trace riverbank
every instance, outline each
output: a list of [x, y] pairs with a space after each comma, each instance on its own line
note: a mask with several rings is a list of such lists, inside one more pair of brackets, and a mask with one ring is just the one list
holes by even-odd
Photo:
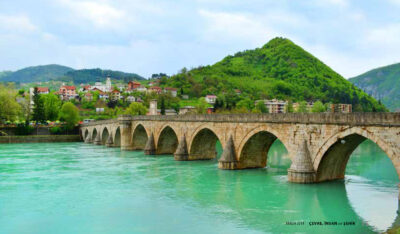
[[26, 136], [0, 136], [0, 144], [15, 143], [36, 143], [55, 142], [77, 142], [81, 141], [81, 139], [79, 135], [30, 135]]

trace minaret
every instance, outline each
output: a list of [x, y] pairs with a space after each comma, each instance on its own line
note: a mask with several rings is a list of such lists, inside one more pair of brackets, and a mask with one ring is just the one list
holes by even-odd
[[110, 77], [107, 77], [106, 82], [106, 90], [107, 92], [111, 92], [112, 90], [112, 85]]

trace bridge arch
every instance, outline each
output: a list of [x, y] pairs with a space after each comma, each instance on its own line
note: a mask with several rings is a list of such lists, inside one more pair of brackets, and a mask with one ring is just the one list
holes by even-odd
[[168, 125], [167, 125], [162, 128], [162, 129], [159, 134], [159, 135], [156, 148], [156, 154], [174, 154], [178, 145], [178, 137], [175, 130], [173, 128]]
[[143, 124], [140, 123], [136, 125], [133, 131], [131, 141], [132, 149], [135, 150], [143, 150], [145, 147], [148, 139], [148, 135], [147, 131], [143, 125]]
[[395, 158], [395, 154], [394, 152], [385, 141], [371, 132], [357, 127], [350, 127], [330, 137], [319, 149], [314, 160], [313, 165], [316, 172], [316, 181], [319, 182], [338, 179], [343, 179], [345, 175], [345, 170], [349, 159], [354, 150], [363, 142], [368, 139], [372, 141], [383, 150], [390, 159], [396, 170], [400, 179], [400, 165], [395, 165], [399, 161]]
[[105, 145], [107, 141], [109, 136], [110, 136], [110, 133], [107, 127], [104, 127], [101, 135], [101, 141], [103, 145]]
[[192, 160], [213, 159], [216, 158], [217, 154], [216, 149], [216, 144], [218, 140], [222, 143], [220, 139], [214, 131], [207, 127], [203, 127], [205, 128], [199, 128], [193, 135], [192, 139], [190, 143], [189, 152], [189, 158]]
[[99, 133], [98, 132], [96, 128], [93, 128], [92, 135], [92, 141], [95, 141], [96, 138]]
[[289, 150], [284, 140], [276, 135], [280, 135], [275, 131], [265, 126], [261, 126], [254, 129], [249, 132], [243, 139], [240, 143], [238, 149], [238, 154], [239, 168], [262, 168], [267, 165], [268, 155], [270, 148], [275, 141], [279, 139], [287, 150]]
[[120, 127], [117, 127], [117, 128], [114, 135], [114, 146], [119, 147], [121, 146], [121, 134]]
[[86, 128], [83, 132], [83, 140], [85, 141], [87, 138], [89, 134], [89, 130]]

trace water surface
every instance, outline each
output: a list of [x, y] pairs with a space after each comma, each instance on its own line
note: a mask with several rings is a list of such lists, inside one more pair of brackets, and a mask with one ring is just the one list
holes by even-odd
[[[346, 179], [342, 181], [307, 185], [287, 183], [286, 173], [291, 162], [283, 145], [279, 142], [274, 144], [268, 159], [269, 168], [252, 170], [228, 171], [217, 169], [217, 160], [207, 161], [177, 162], [171, 156], [146, 156], [140, 151], [126, 152], [116, 148], [109, 148], [81, 143], [21, 144], [0, 145], [0, 233], [196, 233], [263, 233], [267, 232], [330, 233], [364, 233], [383, 232], [390, 228], [398, 218], [396, 213], [398, 204], [398, 178], [389, 158], [372, 142], [367, 141], [356, 150], [351, 157], [346, 170]], [[311, 226], [309, 222], [355, 222], [350, 226]], [[304, 225], [287, 225], [287, 222], [304, 222]]]

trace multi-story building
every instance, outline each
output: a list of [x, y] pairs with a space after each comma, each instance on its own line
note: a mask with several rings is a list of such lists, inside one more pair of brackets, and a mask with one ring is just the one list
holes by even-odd
[[150, 87], [148, 90], [149, 93], [153, 92], [159, 94], [163, 93], [162, 92], [162, 89], [161, 88], [157, 86], [152, 86], [154, 87]]
[[280, 100], [274, 99], [270, 100], [259, 100], [254, 104], [256, 104], [259, 102], [263, 102], [267, 109], [268, 109], [269, 113], [286, 113], [286, 109], [287, 101]]
[[110, 93], [110, 97], [112, 101], [116, 101], [121, 99], [121, 94], [119, 90], [114, 90]]
[[166, 87], [165, 89], [164, 87], [164, 93], [169, 93], [174, 97], [178, 96], [177, 95], [177, 89], [175, 88]]
[[141, 83], [133, 81], [131, 81], [128, 83], [128, 87], [127, 90], [130, 91], [134, 91], [138, 89], [141, 85]]
[[58, 94], [62, 100], [69, 100], [74, 98], [77, 97], [76, 88], [75, 86], [69, 86], [63, 85], [65, 86], [61, 86], [58, 92]]
[[352, 113], [352, 104], [332, 104], [330, 106], [330, 110], [328, 111], [332, 112], [347, 113]]

